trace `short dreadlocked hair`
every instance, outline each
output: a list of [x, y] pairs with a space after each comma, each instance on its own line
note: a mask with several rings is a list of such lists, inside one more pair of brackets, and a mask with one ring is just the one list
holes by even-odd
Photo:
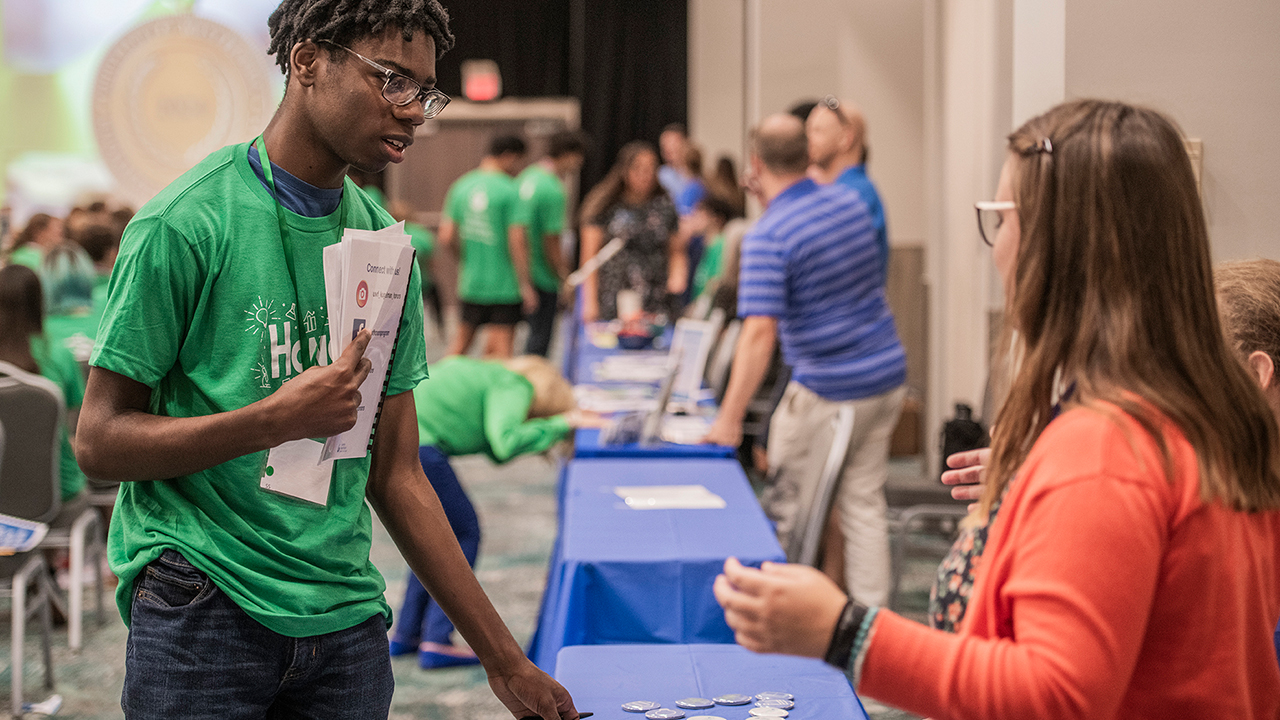
[[390, 26], [401, 29], [405, 41], [411, 40], [414, 31], [421, 29], [433, 38], [438, 58], [454, 46], [454, 37], [448, 28], [449, 14], [437, 0], [284, 0], [268, 19], [271, 41], [267, 53], [275, 55], [277, 63], [288, 76], [291, 50], [297, 43], [307, 40], [323, 40], [342, 45], [348, 45], [355, 40], [380, 33]]

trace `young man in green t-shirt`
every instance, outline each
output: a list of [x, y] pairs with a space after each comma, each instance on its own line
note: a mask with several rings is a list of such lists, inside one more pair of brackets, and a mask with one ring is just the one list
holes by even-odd
[[[77, 439], [79, 462], [92, 476], [123, 481], [109, 535], [109, 561], [121, 579], [117, 600], [130, 629], [122, 705], [128, 718], [301, 717], [387, 718], [393, 686], [386, 632], [390, 617], [382, 578], [370, 560], [371, 504], [405, 556], [485, 665], [493, 690], [515, 717], [578, 718], [568, 693], [528, 661], [476, 582], [417, 459], [418, 435], [413, 389], [426, 375], [421, 303], [407, 302], [370, 455], [337, 461], [323, 474], [291, 453], [311, 442], [352, 428], [362, 401], [358, 388], [371, 369], [366, 329], [338, 357], [330, 349], [321, 250], [339, 239], [344, 227], [377, 230], [392, 219], [344, 176], [350, 165], [373, 173], [401, 159], [417, 128], [449, 99], [434, 89], [436, 56], [453, 45], [446, 11], [434, 0], [285, 0], [270, 18], [271, 50], [288, 77], [285, 97], [260, 140], [217, 150], [143, 207], [125, 232], [95, 350]], [[271, 488], [328, 482], [323, 504], [263, 489], [269, 475]], [[417, 298], [422, 280], [414, 269], [406, 297]]]
[[[509, 237], [511, 256], [520, 287], [530, 331], [524, 354], [547, 356], [549, 349], [558, 306], [560, 286], [569, 271], [562, 255], [560, 237], [565, 225], [567, 195], [561, 178], [580, 171], [585, 155], [585, 140], [580, 132], [563, 131], [550, 136], [547, 156], [524, 170], [517, 178], [518, 198], [511, 222]], [[530, 310], [531, 299], [536, 296], [536, 307]]]
[[488, 325], [485, 356], [504, 358], [513, 356], [514, 326], [522, 317], [522, 299], [508, 244], [508, 231], [517, 196], [513, 178], [526, 152], [525, 142], [516, 136], [498, 136], [492, 140], [489, 151], [476, 169], [465, 174], [453, 183], [446, 196], [438, 239], [440, 247], [456, 250], [459, 258], [458, 287], [461, 315], [458, 331], [450, 342], [448, 355], [463, 355], [471, 344], [478, 327]]

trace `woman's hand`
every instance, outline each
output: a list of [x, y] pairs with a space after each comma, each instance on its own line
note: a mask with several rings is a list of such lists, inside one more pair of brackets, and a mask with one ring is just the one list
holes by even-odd
[[717, 577], [713, 588], [716, 599], [724, 609], [726, 621], [739, 644], [755, 652], [780, 653], [820, 658], [824, 657], [842, 612], [848, 599], [845, 593], [823, 573], [814, 568], [802, 565], [765, 562], [759, 570], [743, 566], [736, 558], [729, 558], [724, 565], [724, 574]]
[[944, 485], [952, 485], [951, 495], [955, 499], [960, 500], [977, 501], [981, 496], [984, 486], [986, 466], [989, 464], [991, 452], [989, 447], [976, 450], [966, 451], [952, 454], [946, 460], [947, 466], [953, 468], [941, 474], [941, 480]]

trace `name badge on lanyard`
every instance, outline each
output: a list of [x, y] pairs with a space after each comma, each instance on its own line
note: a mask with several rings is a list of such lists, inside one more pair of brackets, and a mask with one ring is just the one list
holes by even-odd
[[[323, 506], [327, 506], [335, 460], [320, 461], [324, 442], [305, 438], [279, 445], [269, 450], [260, 483], [263, 490], [296, 498]], [[287, 239], [286, 225], [264, 140], [261, 134], [254, 143], [258, 148], [264, 175], [275, 205], [281, 244], [286, 266], [294, 286], [295, 301], [298, 301], [298, 286], [291, 248]], [[345, 196], [340, 204], [339, 234], [345, 227], [347, 206]]]

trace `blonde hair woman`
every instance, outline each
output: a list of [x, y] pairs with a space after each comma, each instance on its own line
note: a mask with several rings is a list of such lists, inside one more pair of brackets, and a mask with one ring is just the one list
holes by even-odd
[[751, 571], [730, 560], [715, 590], [741, 643], [752, 649], [821, 656], [844, 668], [861, 693], [934, 718], [1275, 718], [1280, 711], [1280, 675], [1270, 637], [1280, 612], [1277, 542], [1280, 537], [1280, 485], [1276, 422], [1253, 381], [1223, 342], [1215, 306], [1206, 227], [1189, 162], [1176, 127], [1159, 113], [1119, 103], [1079, 101], [1058, 106], [1014, 132], [993, 207], [1001, 216], [992, 251], [1007, 293], [1006, 333], [1017, 331], [1017, 366], [1006, 401], [998, 416], [982, 510], [1000, 502], [965, 620], [955, 635], [930, 629], [883, 610], [855, 605], [817, 571], [785, 565]]

